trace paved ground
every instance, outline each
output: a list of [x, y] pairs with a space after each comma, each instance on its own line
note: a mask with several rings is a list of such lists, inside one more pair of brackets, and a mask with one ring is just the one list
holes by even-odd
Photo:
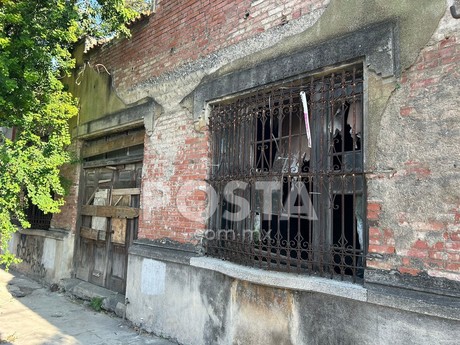
[[162, 345], [173, 345], [170, 341], [145, 334], [139, 335], [127, 322], [120, 318], [101, 312], [96, 312], [78, 300], [74, 300], [58, 292], [53, 292], [22, 275], [8, 273], [0, 269], [0, 344], [29, 345], [72, 345], [76, 344], [91, 345], [143, 344]]

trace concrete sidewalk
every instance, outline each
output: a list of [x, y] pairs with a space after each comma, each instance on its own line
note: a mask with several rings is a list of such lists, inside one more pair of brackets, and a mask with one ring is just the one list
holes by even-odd
[[0, 344], [29, 345], [68, 345], [72, 344], [95, 345], [135, 344], [170, 345], [175, 344], [170, 341], [146, 334], [140, 334], [130, 327], [129, 322], [117, 317], [101, 312], [96, 312], [88, 307], [78, 300], [73, 300], [58, 292], [53, 292], [32, 280], [16, 273], [12, 274], [0, 269]]

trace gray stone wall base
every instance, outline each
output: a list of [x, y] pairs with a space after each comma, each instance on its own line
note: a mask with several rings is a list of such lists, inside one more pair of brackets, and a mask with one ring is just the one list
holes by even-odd
[[130, 301], [127, 307], [127, 317], [136, 324], [156, 334], [167, 336], [185, 344], [249, 344], [253, 345], [310, 344], [454, 344], [460, 336], [460, 307], [458, 298], [375, 285], [365, 286], [291, 274], [264, 271], [245, 267], [214, 259], [192, 255], [186, 252], [161, 257], [158, 249], [137, 244], [130, 250], [126, 298]]

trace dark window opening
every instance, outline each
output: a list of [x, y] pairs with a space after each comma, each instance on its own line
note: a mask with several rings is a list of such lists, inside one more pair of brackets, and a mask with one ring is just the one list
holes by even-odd
[[[312, 76], [262, 89], [252, 94], [212, 105], [210, 120], [212, 167], [210, 182], [218, 194], [217, 207], [210, 220], [211, 236], [207, 236], [206, 245], [208, 255], [244, 264], [272, 270], [303, 272], [356, 281], [363, 274], [364, 240], [364, 179], [362, 146], [363, 96], [363, 73], [359, 65], [318, 77]], [[304, 92], [306, 103], [301, 99]]]
[[51, 220], [52, 218], [52, 214], [50, 213], [45, 214], [42, 210], [39, 209], [37, 205], [30, 204], [28, 208], [25, 211], [26, 218], [27, 220], [30, 224], [32, 229], [48, 230], [50, 227]]

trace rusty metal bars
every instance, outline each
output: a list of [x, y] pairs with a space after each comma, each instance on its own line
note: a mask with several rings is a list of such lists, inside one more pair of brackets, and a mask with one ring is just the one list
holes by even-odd
[[[274, 86], [268, 86], [250, 94], [213, 104], [210, 119], [212, 169], [210, 181], [218, 196], [217, 208], [210, 220], [210, 230], [205, 242], [208, 255], [243, 264], [271, 270], [312, 274], [345, 280], [357, 281], [362, 276], [364, 248], [365, 208], [365, 178], [363, 166], [363, 74], [361, 66], [353, 66], [326, 75], [305, 77]], [[302, 90], [307, 95], [312, 145], [308, 147], [304, 111], [299, 94]]]

